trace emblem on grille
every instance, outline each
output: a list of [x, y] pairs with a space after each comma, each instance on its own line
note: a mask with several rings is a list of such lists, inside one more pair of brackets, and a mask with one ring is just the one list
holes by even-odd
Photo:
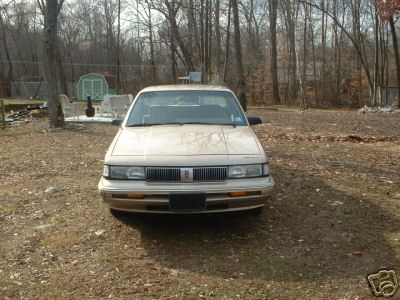
[[181, 181], [186, 182], [192, 182], [193, 180], [193, 168], [182, 168], [181, 170], [180, 168]]

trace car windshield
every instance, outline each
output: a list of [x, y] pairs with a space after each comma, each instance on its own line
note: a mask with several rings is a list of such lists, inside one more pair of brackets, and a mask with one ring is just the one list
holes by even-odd
[[170, 124], [215, 124], [239, 126], [247, 125], [246, 119], [240, 107], [238, 102], [231, 92], [225, 91], [180, 90], [173, 91], [164, 91], [144, 92], [139, 95], [127, 119], [126, 126], [146, 126]]

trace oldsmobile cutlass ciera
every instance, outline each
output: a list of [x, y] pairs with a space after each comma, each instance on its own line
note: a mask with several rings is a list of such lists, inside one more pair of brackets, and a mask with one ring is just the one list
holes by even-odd
[[212, 213], [252, 209], [261, 210], [273, 189], [274, 181], [271, 175], [267, 157], [259, 141], [250, 126], [262, 123], [260, 118], [246, 116], [233, 92], [225, 87], [201, 85], [150, 86], [139, 92], [129, 110], [105, 157], [103, 175], [98, 185], [102, 198], [111, 210], [134, 212], [169, 213]]

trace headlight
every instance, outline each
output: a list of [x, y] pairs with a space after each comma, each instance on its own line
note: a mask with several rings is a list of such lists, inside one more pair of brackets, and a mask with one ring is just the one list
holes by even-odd
[[103, 176], [105, 177], [109, 177], [110, 175], [110, 166], [106, 165], [104, 165], [103, 170]]
[[267, 163], [263, 164], [263, 176], [269, 176], [270, 171], [269, 166], [269, 165], [270, 164]]
[[[119, 166], [105, 166], [104, 171], [102, 176], [108, 177], [112, 179], [133, 179], [140, 180], [140, 179], [144, 180], [145, 174], [144, 167]], [[108, 176], [104, 175], [105, 174], [107, 174], [106, 171], [106, 167], [108, 167], [108, 172]]]
[[229, 166], [228, 171], [228, 177], [231, 178], [240, 178], [255, 177], [259, 177], [263, 175], [263, 166], [262, 164], [259, 164], [255, 165], [247, 165]]

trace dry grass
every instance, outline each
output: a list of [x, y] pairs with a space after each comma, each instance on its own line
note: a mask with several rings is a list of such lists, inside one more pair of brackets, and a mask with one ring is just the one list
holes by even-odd
[[[0, 131], [0, 296], [15, 298], [136, 298], [145, 299], [162, 298], [195, 299], [204, 298], [227, 299], [260, 299], [271, 298], [294, 299], [364, 299], [372, 297], [365, 276], [383, 268], [395, 268], [400, 276], [400, 232], [398, 227], [400, 215], [400, 151], [399, 116], [367, 115], [360, 116], [353, 112], [293, 112], [267, 111], [256, 109], [251, 114], [261, 114], [266, 122], [255, 129], [271, 157], [271, 165], [277, 185], [275, 193], [260, 217], [246, 213], [195, 217], [181, 217], [130, 215], [112, 216], [100, 200], [97, 189], [104, 154], [116, 131], [115, 127], [104, 125], [88, 125], [85, 130], [48, 131], [45, 122], [34, 122]], [[50, 196], [44, 193], [51, 185], [59, 190]], [[341, 139], [356, 133], [362, 140]], [[382, 142], [367, 138], [385, 136]], [[41, 230], [34, 227], [44, 224], [50, 225]], [[97, 236], [96, 230], [105, 230], [104, 234]]]

